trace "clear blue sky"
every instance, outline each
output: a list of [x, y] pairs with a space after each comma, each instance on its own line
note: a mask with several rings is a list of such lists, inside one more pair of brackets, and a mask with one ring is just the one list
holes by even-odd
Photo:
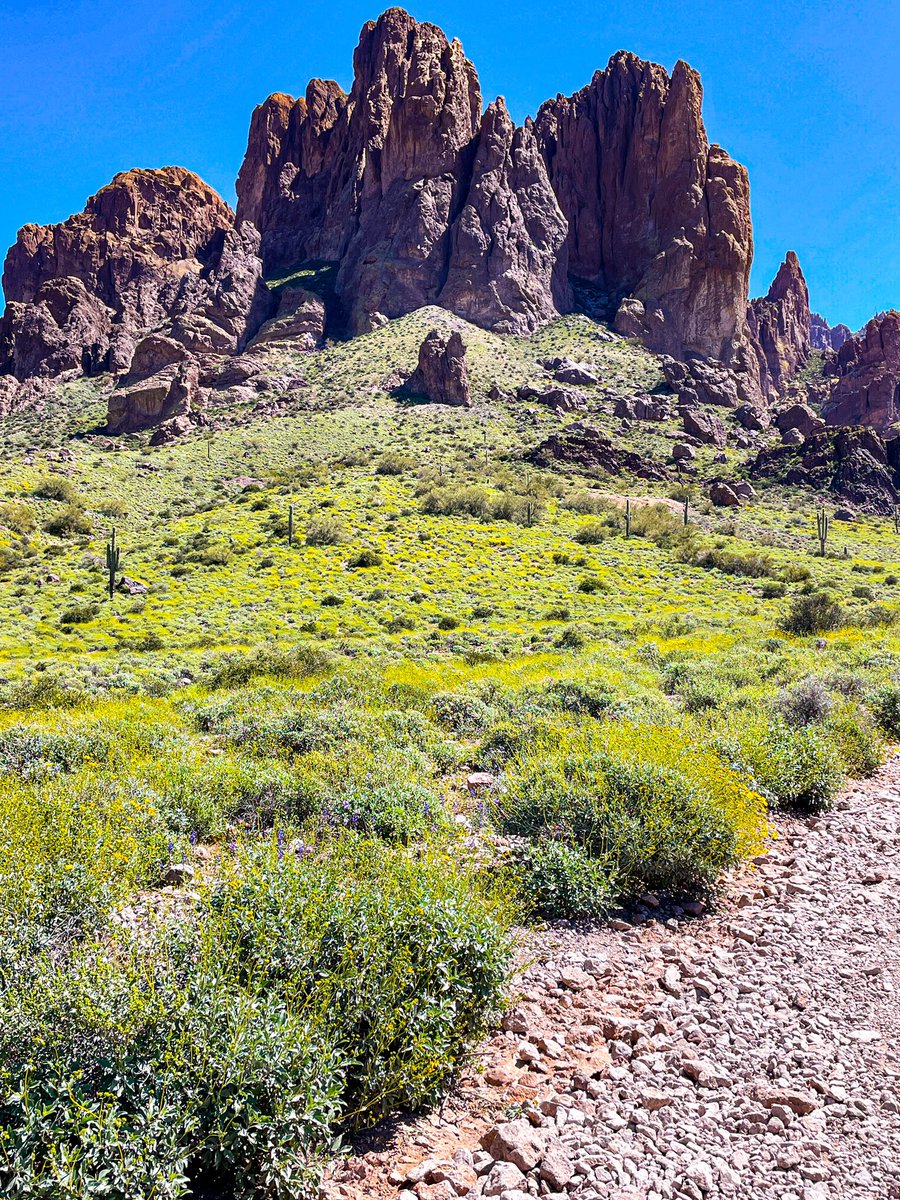
[[[680, 56], [703, 74], [707, 131], [750, 169], [757, 253], [751, 292], [764, 292], [786, 249], [796, 249], [810, 285], [812, 303], [831, 321], [858, 327], [876, 310], [900, 305], [900, 4], [895, 0], [746, 0], [731, 4], [650, 0], [523, 0], [519, 4], [415, 0], [408, 9], [459, 37], [479, 72], [486, 101], [502, 92], [518, 120], [533, 112], [545, 97], [580, 88], [616, 49], [626, 48], [671, 68]], [[274, 90], [300, 94], [312, 74], [350, 84], [352, 52], [361, 24], [382, 10], [377, 4], [328, 0], [118, 0], [0, 1], [0, 77], [4, 85], [0, 119], [0, 244], [10, 245], [21, 223], [63, 220], [120, 169], [178, 163], [195, 170], [231, 201], [252, 107]]]

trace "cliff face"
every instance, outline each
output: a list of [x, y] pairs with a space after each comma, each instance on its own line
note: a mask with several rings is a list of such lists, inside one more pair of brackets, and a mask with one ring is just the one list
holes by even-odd
[[313, 79], [301, 101], [273, 95], [253, 115], [245, 160], [238, 178], [238, 215], [260, 228], [266, 270], [289, 268], [309, 259], [339, 262], [336, 289], [348, 331], [357, 332], [426, 304], [439, 304], [500, 332], [527, 332], [554, 315], [568, 299], [564, 258], [565, 228], [530, 130], [516, 130], [500, 100], [483, 114], [478, 75], [457, 41], [451, 42], [433, 25], [419, 23], [395, 8], [364, 27], [354, 58], [354, 82], [348, 97], [333, 83]]
[[789, 251], [765, 297], [753, 300], [750, 305], [749, 318], [752, 334], [759, 348], [761, 375], [765, 389], [772, 398], [783, 392], [785, 387], [808, 361], [810, 352], [810, 314], [808, 288], [797, 257], [793, 251]]
[[333, 84], [314, 80], [302, 101], [274, 95], [255, 112], [238, 185], [238, 214], [259, 226], [267, 270], [318, 258], [339, 262], [338, 288], [351, 331], [425, 303], [438, 303], [489, 328], [521, 333], [571, 306], [568, 273], [628, 302], [621, 328], [672, 354], [703, 353], [755, 370], [745, 312], [752, 245], [747, 172], [707, 139], [701, 116], [702, 91], [697, 73], [679, 62], [671, 79], [662, 68], [622, 52], [581, 93], [544, 104], [534, 123], [517, 130], [499, 100], [482, 117], [478, 77], [457, 42], [393, 9], [364, 31], [354, 58], [355, 78], [349, 97]]
[[125, 369], [129, 364], [137, 333], [169, 317], [185, 278], [199, 275], [219, 252], [234, 216], [223, 200], [196, 175], [180, 167], [124, 172], [88, 200], [84, 211], [61, 223], [47, 226], [26, 225], [7, 255], [2, 279], [8, 306], [0, 322], [0, 369], [21, 379], [71, 370]]
[[569, 272], [597, 285], [609, 294], [614, 305], [631, 296], [618, 322], [627, 333], [640, 333], [650, 347], [680, 357], [693, 353], [732, 362], [748, 337], [746, 312], [748, 281], [753, 251], [747, 172], [718, 147], [709, 145], [702, 119], [702, 89], [698, 74], [680, 61], [670, 78], [662, 67], [621, 52], [578, 93], [546, 102], [537, 115], [536, 132], [554, 189], [568, 224]]
[[832, 369], [836, 380], [823, 414], [831, 425], [865, 425], [884, 433], [900, 420], [900, 312], [893, 310], [873, 318], [861, 333], [844, 342], [838, 351]]
[[830, 327], [824, 317], [817, 313], [811, 313], [810, 322], [810, 350], [825, 351], [833, 350], [837, 351], [853, 334], [847, 325], [840, 323], [834, 327]]

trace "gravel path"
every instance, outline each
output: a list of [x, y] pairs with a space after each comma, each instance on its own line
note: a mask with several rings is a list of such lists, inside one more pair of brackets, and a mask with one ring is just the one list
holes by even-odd
[[720, 910], [702, 917], [654, 908], [653, 896], [626, 921], [589, 931], [557, 928], [537, 936], [534, 961], [521, 978], [521, 999], [444, 1110], [393, 1131], [389, 1140], [348, 1162], [324, 1185], [326, 1196], [394, 1196], [399, 1200], [452, 1200], [458, 1196], [524, 1200], [531, 1196], [577, 1196], [581, 1200], [697, 1200], [720, 1196], [786, 1200], [881, 1200], [900, 1197], [900, 901], [900, 756], [895, 756], [875, 777], [850, 788], [826, 816], [804, 820], [780, 817], [768, 855], [732, 880]]

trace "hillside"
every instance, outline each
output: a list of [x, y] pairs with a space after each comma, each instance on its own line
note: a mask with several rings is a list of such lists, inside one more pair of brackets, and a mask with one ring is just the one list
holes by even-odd
[[[499, 101], [483, 107], [477, 74], [457, 41], [395, 9], [363, 27], [351, 93], [314, 79], [301, 100], [277, 93], [253, 115], [236, 214], [186, 168], [123, 172], [65, 223], [24, 227], [5, 264], [0, 367], [0, 1182], [9, 1197], [240, 1200], [282, 1198], [693, 1200], [719, 1195], [835, 1200], [893, 1195], [898, 1134], [890, 991], [898, 981], [893, 916], [900, 688], [900, 368], [897, 312], [879, 314], [857, 336], [814, 315], [799, 260], [790, 252], [765, 298], [746, 295], [752, 245], [746, 173], [704, 135], [697, 73], [681, 62], [672, 73], [621, 52], [580, 92], [548, 103], [520, 130]], [[629, 146], [628, 170], [613, 180], [607, 165]], [[855, 1162], [855, 1120], [872, 1152]]]

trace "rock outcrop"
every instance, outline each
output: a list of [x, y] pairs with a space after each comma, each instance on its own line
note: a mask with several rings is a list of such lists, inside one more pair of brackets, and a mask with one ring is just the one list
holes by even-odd
[[182, 420], [181, 432], [186, 426], [185, 420], [202, 408], [198, 362], [180, 342], [158, 334], [152, 334], [142, 339], [135, 348], [129, 371], [110, 395], [108, 403], [107, 431], [112, 434], [134, 432], [177, 419]]
[[839, 324], [831, 328], [823, 316], [817, 313], [810, 313], [810, 349], [820, 351], [839, 350], [843, 343], [853, 336], [852, 331], [844, 324]]
[[562, 463], [569, 464], [582, 470], [615, 476], [630, 475], [647, 480], [660, 481], [669, 478], [668, 472], [659, 464], [615, 443], [609, 436], [585, 421], [576, 421], [557, 433], [552, 434], [527, 454], [527, 460], [539, 466], [547, 467]]
[[137, 336], [170, 317], [185, 276], [198, 274], [215, 258], [233, 221], [231, 210], [211, 188], [191, 172], [175, 166], [156, 170], [134, 170], [122, 173], [87, 201], [84, 211], [61, 223], [47, 226], [25, 225], [7, 256], [2, 279], [8, 306], [0, 323], [0, 370], [24, 378], [34, 374], [54, 375], [66, 370], [127, 369]]
[[749, 312], [751, 331], [759, 349], [760, 373], [764, 389], [772, 399], [777, 397], [808, 361], [810, 352], [810, 313], [808, 288], [797, 257], [793, 251], [789, 251], [765, 297], [753, 300]]
[[900, 421], [900, 312], [893, 310], [872, 319], [861, 333], [843, 343], [838, 351], [832, 369], [836, 379], [823, 414], [828, 423], [834, 425], [865, 425], [884, 433]]
[[756, 479], [775, 479], [790, 486], [807, 486], [821, 493], [826, 491], [861, 510], [885, 515], [892, 513], [899, 499], [897, 468], [900, 458], [898, 441], [885, 442], [873, 429], [826, 428], [798, 444], [785, 444], [763, 449], [751, 465], [751, 476]]
[[471, 402], [465, 348], [461, 335], [457, 331], [447, 334], [434, 328], [425, 338], [420, 346], [417, 367], [407, 381], [405, 390], [423, 396], [433, 403], [469, 407]]
[[252, 221], [262, 232], [262, 253], [268, 271], [314, 260], [339, 263], [335, 290], [345, 328], [354, 334], [425, 305], [439, 304], [487, 328], [502, 332], [526, 332], [552, 317], [569, 301], [565, 256], [566, 225], [552, 191], [531, 127], [515, 128], [501, 99], [483, 113], [478, 75], [457, 41], [450, 42], [436, 26], [418, 22], [398, 8], [364, 25], [354, 59], [354, 82], [348, 96], [334, 83], [313, 79], [303, 99], [272, 95], [253, 115], [245, 160], [238, 178], [238, 218]]
[[714, 357], [753, 373], [747, 330], [747, 290], [753, 250], [747, 173], [719, 147], [709, 144], [701, 116], [702, 90], [698, 73], [680, 61], [670, 78], [663, 68], [621, 51], [580, 91], [570, 97], [559, 96], [541, 107], [534, 126], [568, 229], [569, 272], [603, 289], [618, 312], [617, 329], [628, 336], [642, 336], [649, 347], [681, 358], [691, 353]]

